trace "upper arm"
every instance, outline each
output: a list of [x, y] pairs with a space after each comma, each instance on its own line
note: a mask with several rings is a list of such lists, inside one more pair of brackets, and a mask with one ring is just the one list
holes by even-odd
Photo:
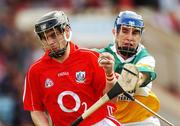
[[136, 65], [143, 67], [141, 66], [150, 67], [153, 69], [155, 68], [155, 61], [154, 57], [150, 56], [145, 56], [147, 57], [144, 57], [137, 62]]
[[144, 75], [145, 79], [145, 80], [142, 85], [142, 86], [146, 86], [149, 82], [153, 81], [156, 77], [155, 66], [155, 61], [154, 57], [150, 56], [147, 56], [143, 58], [136, 63], [136, 65], [139, 71]]
[[24, 88], [23, 99], [24, 109], [27, 110], [33, 111], [36, 110], [40, 110], [44, 111], [44, 108], [42, 98], [43, 98], [41, 86], [40, 85], [39, 76], [38, 72], [32, 69], [30, 69], [27, 74], [25, 80]]

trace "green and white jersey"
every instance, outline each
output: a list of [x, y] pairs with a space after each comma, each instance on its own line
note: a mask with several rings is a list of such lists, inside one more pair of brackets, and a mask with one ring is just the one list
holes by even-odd
[[111, 53], [114, 56], [115, 60], [115, 64], [114, 68], [115, 72], [120, 73], [121, 73], [123, 65], [126, 63], [130, 63], [135, 64], [140, 72], [148, 73], [149, 75], [149, 79], [148, 77], [147, 81], [142, 84], [142, 87], [146, 86], [147, 84], [156, 78], [156, 74], [154, 70], [155, 66], [155, 61], [154, 57], [150, 55], [145, 47], [141, 44], [139, 44], [139, 46], [137, 50], [137, 53], [133, 56], [125, 60], [119, 55], [117, 53], [116, 49], [115, 44], [110, 44], [106, 47], [101, 49], [93, 49], [96, 51], [101, 52], [99, 53], [107, 52]]
[[[159, 110], [160, 106], [159, 100], [158, 99], [155, 94], [151, 91], [152, 85], [152, 81], [156, 78], [156, 74], [154, 70], [155, 66], [155, 61], [154, 57], [150, 55], [145, 47], [141, 44], [139, 44], [139, 46], [135, 55], [125, 60], [118, 54], [117, 53], [116, 49], [115, 44], [110, 44], [106, 47], [101, 49], [93, 49], [101, 53], [105, 52], [109, 52], [110, 53], [114, 56], [115, 60], [115, 64], [114, 68], [115, 72], [119, 73], [120, 74], [122, 70], [123, 65], [127, 63], [130, 63], [135, 64], [140, 72], [148, 73], [149, 74], [149, 78], [139, 87], [132, 91], [128, 92], [129, 93], [135, 97], [138, 100], [143, 103], [151, 109], [156, 112]], [[150, 113], [140, 106], [132, 101], [122, 94], [118, 96], [117, 99], [116, 103], [117, 109], [113, 114], [119, 121], [120, 122], [124, 124], [128, 124], [134, 122], [142, 122], [152, 116]]]

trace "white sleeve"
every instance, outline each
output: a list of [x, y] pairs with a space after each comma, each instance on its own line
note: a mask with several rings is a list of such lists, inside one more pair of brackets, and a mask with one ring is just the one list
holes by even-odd
[[151, 91], [152, 87], [152, 82], [149, 83], [149, 84], [144, 87], [138, 88], [136, 88], [136, 90], [134, 94], [134, 96], [138, 95], [143, 96], [148, 96], [149, 95], [149, 91]]
[[154, 57], [150, 56], [145, 56], [147, 57], [144, 57], [137, 62], [136, 64], [138, 65], [142, 64], [150, 66], [153, 68], [155, 68], [155, 61]]

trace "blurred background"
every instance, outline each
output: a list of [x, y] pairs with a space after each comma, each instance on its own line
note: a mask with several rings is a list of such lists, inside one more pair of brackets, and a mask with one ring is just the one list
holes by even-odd
[[[0, 0], [0, 126], [33, 126], [29, 113], [24, 111], [22, 105], [22, 93], [25, 74], [29, 66], [43, 54], [43, 51], [41, 50], [39, 41], [34, 33], [34, 24], [37, 19], [48, 11], [57, 9], [58, 10], [63, 10], [69, 17], [73, 33], [73, 41], [82, 47], [93, 48], [93, 47], [100, 48], [105, 46], [109, 43], [113, 41], [113, 37], [111, 31], [113, 27], [115, 19], [121, 10], [132, 10], [142, 15], [145, 21], [145, 31], [142, 42], [148, 49], [156, 59], [156, 69], [158, 76], [156, 80], [154, 81], [153, 90], [159, 98], [161, 103], [161, 108], [159, 114], [177, 126], [180, 126], [180, 55], [180, 0], [45, 0], [47, 1], [39, 0]], [[162, 126], [166, 126], [166, 124], [161, 121]]]

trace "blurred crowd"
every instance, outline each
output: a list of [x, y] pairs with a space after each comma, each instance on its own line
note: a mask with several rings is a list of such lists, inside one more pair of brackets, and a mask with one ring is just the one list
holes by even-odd
[[180, 0], [118, 0], [45, 0], [47, 1], [41, 0], [0, 0], [0, 126], [31, 126], [32, 122], [30, 116], [28, 112], [23, 111], [22, 103], [23, 95], [22, 89], [23, 87], [25, 74], [29, 66], [41, 53], [39, 50], [39, 44], [36, 39], [32, 31], [22, 31], [16, 27], [14, 21], [17, 13], [23, 10], [28, 8], [41, 7], [62, 8], [68, 10], [74, 13], [79, 13], [86, 12], [92, 10], [97, 10], [106, 8], [110, 9], [111, 13], [115, 13], [117, 14], [120, 10], [127, 9], [131, 10], [141, 6], [150, 8], [158, 12], [155, 18], [157, 27], [160, 24], [165, 31], [171, 31], [180, 34], [180, 18], [178, 14], [180, 11], [177, 10], [180, 8]]

